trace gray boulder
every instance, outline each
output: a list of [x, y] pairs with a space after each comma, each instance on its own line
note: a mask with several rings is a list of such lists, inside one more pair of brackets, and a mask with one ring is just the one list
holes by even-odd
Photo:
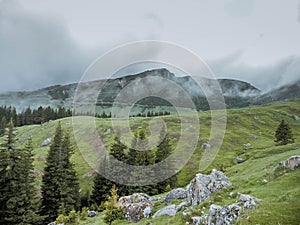
[[207, 225], [208, 223], [208, 216], [209, 215], [205, 214], [201, 216], [194, 217], [190, 218], [193, 220], [193, 225]]
[[293, 170], [300, 165], [300, 156], [291, 156], [291, 157], [284, 161], [279, 163], [279, 166], [284, 167], [282, 168]]
[[206, 200], [207, 198], [211, 196], [211, 194], [215, 193], [226, 187], [230, 187], [231, 185], [226, 175], [222, 172], [213, 169], [210, 175], [205, 175], [200, 173], [196, 175], [196, 177], [192, 179], [188, 186], [187, 187], [187, 199], [188, 203], [194, 206], [199, 204]]
[[95, 217], [96, 216], [96, 212], [94, 211], [88, 211], [88, 217]]
[[175, 204], [167, 206], [157, 211], [153, 216], [153, 218], [157, 217], [158, 216], [164, 215], [175, 216], [177, 212], [178, 212], [183, 209], [184, 206], [187, 205], [187, 202], [183, 202], [178, 205], [173, 205]]
[[244, 159], [240, 157], [236, 157], [234, 160], [238, 163], [243, 163], [245, 160]]
[[51, 143], [51, 138], [46, 138], [48, 139], [45, 139], [41, 145], [41, 147], [45, 147], [50, 145]]
[[300, 117], [296, 116], [298, 115], [293, 115], [293, 116], [296, 121], [300, 121]]
[[208, 143], [203, 143], [202, 145], [202, 149], [207, 150], [209, 150], [211, 147], [212, 146]]
[[246, 143], [245, 145], [244, 143], [244, 147], [249, 148], [253, 147], [252, 146], [250, 143]]
[[119, 201], [118, 201], [125, 213], [124, 217], [127, 221], [132, 222], [137, 222], [141, 220], [143, 218], [149, 218], [150, 215], [152, 211], [153, 205], [153, 203], [149, 195], [142, 193], [136, 193], [129, 196], [125, 196], [120, 198]]
[[253, 209], [256, 205], [257, 207], [257, 205], [260, 200], [250, 195], [242, 194], [240, 194], [238, 202], [235, 204], [237, 204], [243, 208], [246, 209]]
[[178, 188], [174, 189], [169, 192], [168, 192], [167, 196], [166, 196], [164, 201], [168, 203], [174, 200], [186, 199], [187, 197], [187, 190], [186, 190], [182, 188]]
[[236, 204], [229, 205], [224, 207], [213, 204], [210, 207], [209, 215], [208, 220], [208, 224], [221, 225], [229, 225], [233, 224], [234, 221], [240, 217], [241, 213], [241, 207], [235, 203]]

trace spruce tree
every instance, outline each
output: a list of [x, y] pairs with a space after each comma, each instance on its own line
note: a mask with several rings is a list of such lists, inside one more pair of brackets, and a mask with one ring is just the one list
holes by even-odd
[[285, 120], [282, 120], [277, 129], [275, 135], [275, 142], [277, 142], [279, 146], [280, 145], [285, 145], [289, 143], [293, 143], [294, 141], [293, 134], [291, 129], [288, 123], [285, 122]]
[[1, 165], [0, 191], [1, 195], [0, 200], [1, 207], [0, 212], [0, 223], [10, 225], [41, 224], [41, 217], [37, 215], [38, 207], [36, 196], [36, 189], [34, 189], [33, 160], [31, 140], [28, 140], [24, 149], [16, 148], [16, 136], [15, 134], [12, 119], [8, 126], [5, 143], [1, 147], [0, 153], [1, 157], [0, 163]]
[[[146, 167], [154, 164], [155, 162], [155, 155], [153, 151], [154, 150], [148, 149], [148, 141], [145, 133], [143, 129], [139, 131], [138, 136], [135, 136], [131, 149], [131, 155], [133, 155], [133, 149], [137, 149], [135, 151], [135, 157], [134, 164], [135, 166], [139, 166]], [[152, 195], [157, 194], [157, 189], [156, 191], [155, 185], [148, 185], [144, 186], [140, 186], [132, 187], [130, 191], [133, 192], [143, 192], [147, 194]], [[143, 183], [150, 179], [154, 178], [155, 174], [151, 171], [149, 169], [149, 172], [142, 177], [138, 174], [131, 173], [131, 178], [135, 180], [133, 181], [138, 181]]]
[[100, 163], [99, 165], [98, 172], [94, 177], [93, 184], [93, 188], [92, 193], [90, 198], [92, 204], [96, 204], [98, 206], [105, 202], [107, 196], [113, 185], [114, 185], [113, 182], [103, 176], [102, 174], [107, 174], [107, 171], [108, 161], [105, 157]]
[[46, 217], [46, 221], [49, 222], [54, 221], [58, 215], [59, 211], [63, 210], [67, 213], [74, 209], [78, 209], [79, 201], [79, 190], [78, 179], [75, 172], [73, 164], [69, 161], [72, 154], [72, 150], [68, 134], [63, 134], [63, 132], [60, 123], [59, 123], [56, 129], [52, 144], [50, 145], [50, 149], [47, 158], [43, 176], [42, 179], [42, 214]]
[[[111, 174], [111, 176], [118, 178], [118, 180], [120, 183], [115, 183], [116, 186], [119, 191], [120, 196], [124, 196], [128, 194], [128, 187], [125, 185], [119, 184], [125, 182], [126, 177], [128, 173], [128, 171], [126, 171], [126, 167], [124, 168], [123, 166], [111, 165], [110, 160], [109, 161], [109, 166]], [[126, 163], [126, 156], [125, 151], [127, 150], [127, 146], [119, 140], [120, 139], [116, 136], [112, 145], [110, 149], [110, 156], [112, 156], [117, 160], [121, 162]]]
[[[169, 136], [165, 131], [165, 129], [163, 129], [160, 134], [160, 143], [157, 148], [156, 155], [155, 163], [158, 163], [164, 160], [168, 157], [169, 157], [172, 152], [172, 148], [171, 141]], [[172, 188], [176, 186], [177, 182], [177, 177], [178, 176], [174, 175], [173, 176], [157, 184], [157, 189], [159, 193], [165, 192], [168, 186]], [[156, 172], [157, 176], [168, 176], [169, 173], [170, 175], [171, 170], [175, 170], [174, 165], [174, 164], [170, 162], [168, 164], [165, 160], [165, 163], [160, 166], [159, 171]]]

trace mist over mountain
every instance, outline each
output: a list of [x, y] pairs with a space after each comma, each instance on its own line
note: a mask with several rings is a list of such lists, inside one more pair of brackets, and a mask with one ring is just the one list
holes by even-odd
[[[208, 110], [209, 107], [206, 96], [202, 90], [191, 76], [178, 77], [165, 68], [160, 69], [148, 70], [138, 74], [134, 74], [107, 80], [99, 80], [81, 84], [81, 92], [77, 94], [77, 98], [82, 99], [79, 101], [89, 104], [97, 105], [99, 107], [111, 107], [121, 90], [133, 81], [135, 86], [130, 87], [133, 95], [138, 96], [143, 96], [143, 92], [151, 85], [153, 90], [163, 90], [165, 96], [172, 96], [174, 99], [182, 97], [178, 90], [173, 90], [173, 85], [170, 89], [170, 81], [185, 91], [191, 98], [196, 106], [197, 110]], [[263, 104], [275, 101], [300, 97], [300, 80], [299, 82], [284, 86], [266, 93], [264, 93], [256, 87], [247, 82], [231, 79], [218, 79], [219, 84], [223, 94], [227, 108], [236, 108], [245, 107], [250, 105]], [[0, 105], [16, 106], [17, 111], [22, 111], [28, 107], [35, 108], [42, 106], [50, 106], [56, 108], [60, 106], [71, 108], [72, 106], [77, 86], [77, 83], [66, 85], [57, 85], [33, 91], [9, 92], [0, 94]], [[161, 106], [166, 105], [166, 101], [160, 101], [159, 98], [153, 98], [150, 97], [142, 99], [137, 103], [145, 107], [150, 106]], [[100, 91], [96, 102], [91, 102], [92, 96]], [[203, 79], [204, 84], [209, 86], [212, 81], [208, 79]], [[126, 98], [124, 103], [126, 105]]]

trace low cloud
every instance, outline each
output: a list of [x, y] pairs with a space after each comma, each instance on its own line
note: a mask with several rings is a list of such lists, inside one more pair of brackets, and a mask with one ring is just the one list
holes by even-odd
[[238, 79], [249, 82], [265, 92], [270, 90], [299, 80], [300, 78], [300, 56], [293, 56], [284, 58], [277, 62], [276, 63], [262, 66], [249, 65], [241, 62], [240, 58], [242, 54], [242, 50], [219, 60], [211, 61], [208, 63], [217, 77]]
[[72, 38], [68, 30], [68, 28], [64, 22], [49, 16], [49, 17], [43, 15], [33, 14], [26, 11], [14, 0], [5, 0], [0, 3], [0, 60], [1, 76], [0, 91], [32, 89], [35, 89], [53, 84], [63, 83], [77, 81], [92, 58], [92, 53], [82, 49]]

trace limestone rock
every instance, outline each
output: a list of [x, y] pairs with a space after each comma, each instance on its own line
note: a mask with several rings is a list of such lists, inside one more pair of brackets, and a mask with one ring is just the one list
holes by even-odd
[[183, 202], [178, 205], [173, 205], [175, 204], [167, 206], [157, 211], [153, 216], [153, 218], [154, 218], [158, 216], [164, 215], [175, 216], [177, 212], [179, 212], [186, 204], [187, 206], [187, 202]]
[[244, 159], [240, 157], [236, 157], [234, 160], [238, 163], [243, 163], [245, 160]]
[[241, 207], [235, 203], [236, 204], [229, 205], [224, 207], [212, 204], [210, 207], [209, 217], [208, 220], [208, 224], [221, 225], [229, 225], [233, 224], [234, 221], [240, 217], [241, 213]]
[[193, 223], [193, 225], [208, 225], [208, 216], [207, 214], [203, 214], [205, 215], [194, 217], [192, 217]]
[[96, 212], [94, 211], [88, 211], [88, 217], [95, 217], [96, 216]]
[[282, 168], [293, 170], [300, 165], [300, 156], [291, 156], [291, 157], [284, 161], [279, 163], [279, 166], [284, 167]]
[[250, 195], [242, 194], [240, 194], [239, 201], [236, 203], [240, 206], [245, 209], [253, 209], [258, 203], [259, 201], [260, 200]]
[[166, 196], [164, 201], [168, 203], [174, 200], [185, 199], [187, 198], [187, 190], [186, 190], [182, 188], [178, 188], [174, 189], [169, 192], [168, 192], [167, 196]]
[[207, 150], [209, 150], [211, 147], [212, 146], [208, 143], [203, 143], [202, 145], [202, 149]]
[[296, 121], [300, 121], [300, 117], [296, 116], [298, 115], [293, 115], [293, 116]]
[[211, 196], [211, 194], [215, 193], [226, 187], [232, 186], [228, 179], [226, 175], [222, 172], [213, 169], [212, 173], [209, 175], [205, 175], [200, 173], [196, 175], [196, 177], [192, 179], [187, 188], [187, 201], [193, 206], [197, 205], [201, 203]]
[[48, 139], [45, 139], [41, 145], [41, 147], [45, 147], [51, 144], [51, 138], [46, 138]]
[[129, 196], [124, 196], [119, 199], [119, 203], [125, 212], [125, 216], [124, 217], [127, 221], [132, 222], [137, 222], [141, 220], [143, 218], [149, 218], [150, 215], [152, 211], [153, 206], [153, 202], [151, 200], [150, 196], [144, 193], [136, 193]]
[[253, 147], [252, 146], [250, 143], [246, 143], [245, 145], [244, 143], [244, 147], [249, 148]]

